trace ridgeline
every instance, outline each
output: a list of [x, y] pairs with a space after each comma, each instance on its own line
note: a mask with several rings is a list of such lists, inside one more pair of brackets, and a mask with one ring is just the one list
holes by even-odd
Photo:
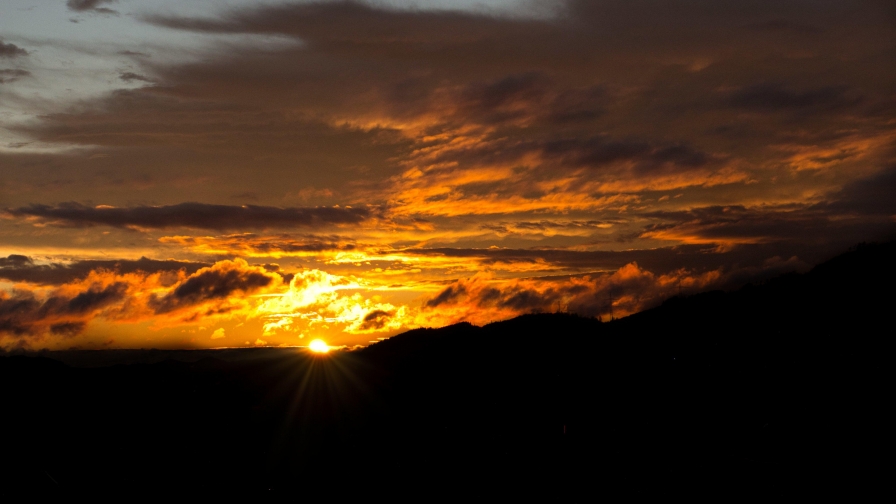
[[202, 352], [194, 359], [123, 359], [123, 364], [87, 368], [64, 364], [53, 355], [0, 357], [0, 377], [5, 388], [0, 426], [7, 468], [0, 475], [0, 496], [36, 495], [139, 496], [149, 494], [239, 495], [341, 499], [384, 496], [393, 500], [510, 499], [522, 497], [571, 502], [680, 496], [713, 500], [784, 498], [839, 494], [853, 498], [892, 496], [893, 414], [890, 407], [894, 378], [892, 346], [896, 243], [861, 246], [802, 275], [791, 274], [732, 292], [711, 292], [669, 299], [662, 306], [608, 323], [566, 314], [534, 314], [478, 327], [467, 324], [410, 331], [358, 351], [316, 356], [289, 350]]

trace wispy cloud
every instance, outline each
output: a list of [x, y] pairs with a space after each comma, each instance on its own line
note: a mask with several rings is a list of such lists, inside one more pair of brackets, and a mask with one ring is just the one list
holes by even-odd
[[118, 12], [114, 10], [103, 6], [105, 5], [117, 3], [118, 0], [67, 0], [66, 5], [70, 10], [78, 12], [94, 12], [104, 14], [118, 14]]
[[0, 38], [0, 58], [14, 58], [29, 55], [28, 51], [12, 43], [3, 42]]
[[121, 208], [106, 206], [92, 207], [73, 202], [52, 206], [36, 204], [18, 208], [6, 208], [5, 213], [10, 216], [21, 218], [33, 218], [48, 225], [81, 227], [98, 225], [155, 229], [181, 227], [222, 230], [247, 228], [308, 227], [360, 223], [371, 216], [371, 211], [366, 208], [336, 207], [283, 208], [249, 205], [239, 206], [217, 205], [198, 203], [184, 203], [166, 206], [145, 206]]

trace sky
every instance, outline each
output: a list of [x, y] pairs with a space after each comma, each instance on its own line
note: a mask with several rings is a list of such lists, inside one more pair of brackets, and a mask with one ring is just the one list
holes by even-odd
[[674, 295], [735, 288], [792, 271], [801, 272], [861, 242], [891, 240], [896, 231], [896, 3], [873, 0], [649, 0], [341, 1], [5, 0], [0, 7], [0, 349], [23, 349], [302, 346], [315, 338], [352, 349], [410, 329], [464, 322], [482, 324], [532, 312], [566, 311], [607, 320], [649, 308]]

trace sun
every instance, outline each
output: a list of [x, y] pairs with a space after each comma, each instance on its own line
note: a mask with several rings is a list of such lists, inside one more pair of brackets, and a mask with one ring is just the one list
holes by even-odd
[[308, 347], [312, 352], [319, 353], [325, 353], [329, 352], [330, 348], [323, 340], [319, 339], [314, 339], [316, 340], [311, 341]]

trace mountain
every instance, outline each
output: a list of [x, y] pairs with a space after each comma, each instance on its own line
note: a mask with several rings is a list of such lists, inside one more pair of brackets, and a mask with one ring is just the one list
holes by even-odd
[[892, 319], [895, 243], [861, 246], [802, 275], [791, 274], [732, 292], [713, 292], [673, 298], [657, 308], [607, 323], [567, 314], [534, 314], [478, 327], [467, 324], [410, 331], [358, 351], [316, 356], [291, 351], [253, 351], [194, 361], [128, 359], [135, 364], [91, 368], [73, 367], [45, 357], [0, 357], [0, 378], [5, 386], [0, 424], [8, 466], [0, 478], [0, 495], [53, 493], [99, 495], [190, 493], [339, 499], [386, 496], [392, 500], [529, 499], [569, 502], [681, 496], [700, 499], [800, 498], [808, 495], [878, 497], [892, 493], [893, 414], [889, 405], [893, 385]]

